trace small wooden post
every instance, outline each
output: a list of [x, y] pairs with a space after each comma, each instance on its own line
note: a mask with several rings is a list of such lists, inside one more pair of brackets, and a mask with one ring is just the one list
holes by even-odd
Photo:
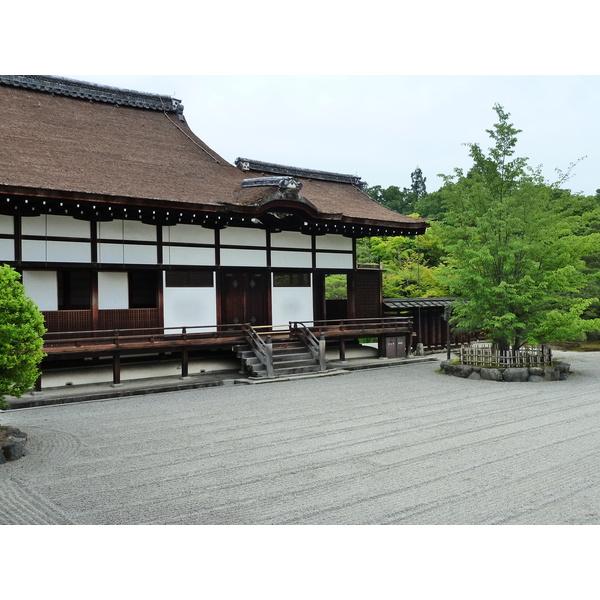
[[271, 378], [274, 377], [273, 352], [273, 348], [272, 339], [271, 335], [267, 335], [265, 344], [266, 348], [266, 363], [267, 377]]
[[326, 371], [326, 345], [325, 334], [321, 331], [319, 338], [319, 357], [320, 371]]
[[113, 354], [113, 385], [120, 385], [121, 381], [121, 367], [120, 352], [116, 350]]
[[345, 361], [346, 359], [346, 349], [345, 338], [341, 338], [339, 342], [339, 357], [340, 361]]
[[186, 348], [182, 350], [182, 355], [181, 374], [182, 378], [184, 378], [188, 377], [189, 354], [187, 348]]

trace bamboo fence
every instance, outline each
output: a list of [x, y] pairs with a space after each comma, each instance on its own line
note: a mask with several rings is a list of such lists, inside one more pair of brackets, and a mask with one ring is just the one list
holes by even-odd
[[546, 346], [524, 346], [516, 350], [500, 351], [493, 348], [492, 344], [482, 343], [475, 343], [467, 346], [463, 345], [460, 350], [460, 358], [461, 364], [482, 367], [508, 368], [513, 367], [543, 367], [552, 365], [552, 355], [550, 347]]

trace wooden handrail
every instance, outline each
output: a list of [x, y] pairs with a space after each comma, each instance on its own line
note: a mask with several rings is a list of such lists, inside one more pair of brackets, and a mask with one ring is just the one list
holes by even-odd
[[[136, 327], [121, 329], [55, 332], [49, 332], [44, 335], [44, 350], [53, 354], [62, 353], [107, 351], [111, 349], [160, 348], [189, 346], [200, 346], [207, 344], [240, 343], [245, 337], [245, 328], [251, 328], [257, 345], [259, 339], [262, 345], [269, 334], [274, 339], [279, 336], [289, 335], [291, 330], [296, 332], [301, 331], [313, 347], [319, 346], [317, 337], [321, 332], [329, 338], [378, 335], [393, 331], [412, 332], [412, 319], [408, 317], [384, 317], [377, 318], [306, 321], [298, 321], [280, 325], [272, 325], [253, 327], [251, 325], [231, 324], [199, 326], [157, 327], [146, 328]], [[258, 346], [264, 350], [264, 345]]]
[[272, 343], [270, 335], [267, 335], [265, 342], [250, 324], [245, 324], [243, 330], [246, 338], [253, 351], [256, 356], [266, 368], [268, 378], [274, 376], [273, 354]]

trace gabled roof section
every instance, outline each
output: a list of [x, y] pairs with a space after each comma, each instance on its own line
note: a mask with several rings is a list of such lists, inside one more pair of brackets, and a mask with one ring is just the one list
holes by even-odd
[[[235, 201], [237, 205], [246, 209], [253, 207], [257, 209], [265, 204], [277, 201], [278, 195], [273, 193], [268, 182], [293, 178], [295, 198], [299, 209], [310, 207], [327, 219], [340, 221], [349, 226], [342, 228], [345, 234], [355, 237], [395, 235], [409, 235], [425, 233], [428, 223], [423, 219], [402, 215], [385, 207], [371, 199], [364, 191], [366, 185], [359, 176], [300, 168], [243, 158], [238, 158], [235, 165], [248, 176], [254, 175], [257, 181], [255, 185], [250, 184], [251, 179], [246, 179], [242, 189], [237, 191]], [[294, 194], [280, 192], [279, 196], [282, 206], [288, 200], [288, 208], [293, 206]]]

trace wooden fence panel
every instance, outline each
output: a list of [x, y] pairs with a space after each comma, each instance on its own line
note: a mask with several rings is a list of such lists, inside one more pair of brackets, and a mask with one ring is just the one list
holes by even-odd
[[463, 345], [460, 350], [460, 358], [461, 364], [471, 365], [469, 366], [504, 368], [515, 367], [542, 367], [552, 365], [552, 356], [550, 347], [546, 346], [523, 346], [517, 350], [499, 351], [494, 349], [492, 344], [482, 343], [474, 343], [467, 346]]

